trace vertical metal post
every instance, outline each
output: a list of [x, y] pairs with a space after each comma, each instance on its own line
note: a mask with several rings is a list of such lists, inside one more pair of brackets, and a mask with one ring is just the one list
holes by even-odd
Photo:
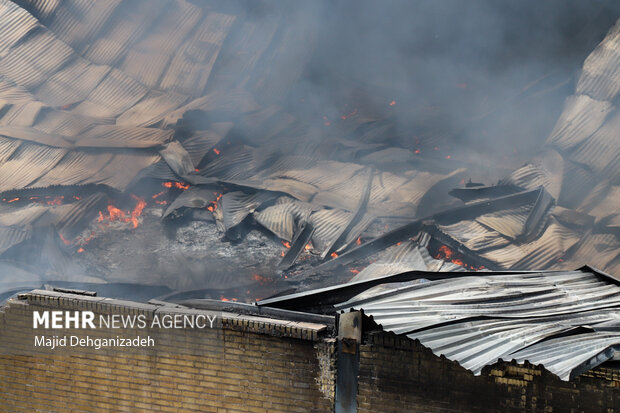
[[358, 311], [339, 314], [338, 321], [337, 355], [336, 368], [337, 379], [336, 377], [335, 413], [353, 413], [357, 412], [357, 403], [356, 399], [358, 387], [359, 361], [359, 355], [362, 332], [362, 314]]

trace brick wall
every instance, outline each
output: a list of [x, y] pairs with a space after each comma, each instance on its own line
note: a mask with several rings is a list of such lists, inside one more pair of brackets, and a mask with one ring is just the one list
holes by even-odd
[[[336, 386], [336, 343], [333, 335], [322, 325], [227, 313], [220, 314], [221, 324], [218, 328], [153, 331], [145, 332], [156, 337], [157, 348], [146, 351], [99, 351], [76, 348], [69, 354], [32, 349], [32, 309], [87, 309], [100, 313], [154, 314], [159, 313], [193, 313], [202, 311], [171, 308], [99, 298], [35, 291], [14, 300], [0, 312], [0, 411], [73, 411], [264, 412], [333, 412]], [[620, 378], [616, 369], [597, 368], [570, 382], [564, 382], [542, 368], [501, 363], [486, 368], [481, 376], [475, 376], [456, 363], [435, 355], [416, 341], [382, 332], [370, 331], [365, 333], [360, 348], [357, 404], [359, 412], [590, 412], [620, 412]], [[94, 331], [88, 334], [105, 336], [106, 332]]]
[[[157, 338], [157, 348], [152, 351], [96, 351], [92, 349], [73, 349], [70, 354], [27, 354], [0, 355], [0, 411], [105, 411], [154, 411], [177, 412], [185, 411], [220, 412], [330, 412], [333, 405], [333, 373], [329, 360], [333, 359], [333, 344], [319, 340], [316, 324], [284, 322], [264, 318], [222, 314], [222, 328], [170, 330], [160, 332]], [[115, 311], [134, 313], [153, 311], [148, 305], [59, 295], [51, 298], [42, 294], [11, 301], [4, 311], [1, 321], [0, 338], [5, 348], [22, 345], [32, 350], [31, 335], [25, 333], [32, 325], [32, 309], [92, 309], [98, 312]]]
[[498, 363], [485, 369], [481, 376], [475, 376], [454, 362], [441, 357], [434, 356], [431, 351], [413, 340], [388, 333], [368, 334], [360, 349], [360, 368], [357, 399], [359, 412], [461, 412], [478, 411], [503, 413], [508, 412], [620, 412], [620, 378], [617, 370], [598, 368], [569, 382], [565, 382], [541, 368], [532, 366], [519, 366], [506, 363]]

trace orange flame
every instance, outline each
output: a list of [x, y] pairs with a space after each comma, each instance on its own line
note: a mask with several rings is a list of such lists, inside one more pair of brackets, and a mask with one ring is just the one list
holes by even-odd
[[213, 151], [217, 154], [215, 155], [220, 155], [221, 151], [216, 148], [213, 148]]
[[361, 245], [362, 242], [361, 237], [358, 237], [356, 241], [356, 245]]
[[133, 228], [137, 228], [139, 223], [138, 219], [147, 204], [145, 200], [132, 194], [132, 198], [136, 200], [136, 204], [133, 210], [127, 213], [111, 204], [107, 206], [108, 216], [106, 217], [104, 215], [101, 211], [99, 213], [98, 222], [102, 222], [106, 218], [111, 222], [116, 221], [128, 223], [132, 223]]
[[79, 249], [78, 247], [77, 253], [81, 253], [84, 252], [84, 248], [80, 247]]
[[287, 241], [282, 241], [283, 246], [288, 249], [292, 248], [291, 247], [290, 243]]
[[444, 257], [449, 260], [453, 256], [454, 252], [448, 247], [444, 245], [442, 245], [439, 249], [439, 253], [438, 253], [436, 258], [444, 258]]
[[329, 255], [333, 258], [337, 258], [338, 256], [339, 255], [335, 252], [333, 252]]

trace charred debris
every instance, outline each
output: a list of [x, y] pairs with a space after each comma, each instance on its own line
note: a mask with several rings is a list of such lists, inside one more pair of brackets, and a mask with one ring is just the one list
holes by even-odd
[[[79, 6], [70, 1], [1, 1], [0, 26], [6, 35], [0, 42], [0, 286], [4, 296], [48, 282], [161, 284], [167, 299], [208, 298], [251, 301], [285, 291], [301, 290], [413, 271], [431, 272], [574, 269], [588, 263], [617, 276], [620, 270], [620, 182], [617, 95], [620, 90], [620, 25], [615, 25], [587, 57], [576, 82], [548, 77], [520, 89], [515, 98], [544, 105], [555, 101], [559, 90], [569, 95], [546, 141], [537, 142], [537, 156], [515, 168], [505, 166], [505, 158], [477, 157], [459, 141], [463, 135], [442, 125], [442, 109], [404, 105], [385, 90], [344, 78], [342, 85], [356, 91], [351, 102], [311, 121], [287, 103], [304, 79], [316, 53], [320, 13], [299, 15], [288, 8], [272, 9], [266, 1], [260, 19], [248, 10], [176, 0], [164, 1], [161, 11], [145, 1], [81, 3], [79, 24], [73, 24]], [[403, 134], [401, 118], [415, 117], [415, 128]], [[497, 114], [491, 110], [469, 123], [476, 125]]]

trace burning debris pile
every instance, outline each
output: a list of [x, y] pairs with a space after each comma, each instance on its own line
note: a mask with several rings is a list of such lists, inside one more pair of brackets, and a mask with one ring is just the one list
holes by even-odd
[[[202, 6], [181, 0], [161, 0], [162, 7], [153, 7], [150, 1], [0, 1], [0, 247], [2, 290], [11, 291], [59, 279], [84, 282], [124, 281], [165, 284], [174, 289], [204, 289], [200, 294], [213, 298], [257, 298], [292, 285], [329, 282], [330, 278], [363, 279], [417, 269], [431, 271], [576, 268], [587, 263], [618, 276], [620, 270], [618, 161], [620, 156], [615, 99], [620, 87], [620, 26], [616, 26], [588, 58], [581, 76], [539, 158], [510, 173], [492, 187], [465, 181], [481, 174], [479, 165], [442, 151], [435, 137], [421, 137], [404, 146], [384, 139], [392, 124], [363, 107], [348, 107], [339, 118], [325, 116], [312, 125], [278, 105], [299, 80], [313, 52], [317, 16], [298, 16], [294, 24], [285, 24], [282, 12], [256, 22], [227, 12], [225, 6]], [[286, 72], [271, 68], [271, 60], [289, 61]], [[386, 98], [383, 110], [395, 110], [399, 102]], [[242, 281], [221, 275], [244, 271]], [[491, 169], [495, 174], [503, 170], [500, 159]]]

